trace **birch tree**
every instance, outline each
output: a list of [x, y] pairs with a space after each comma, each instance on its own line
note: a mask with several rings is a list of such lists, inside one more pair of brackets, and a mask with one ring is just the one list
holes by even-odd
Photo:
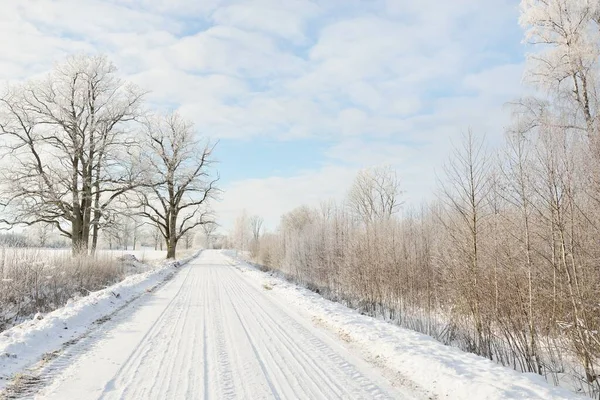
[[585, 133], [589, 140], [597, 147], [600, 127], [598, 119], [599, 100], [600, 42], [600, 6], [597, 0], [522, 0], [520, 23], [525, 30], [527, 42], [539, 47], [539, 51], [529, 54], [528, 80], [543, 89], [552, 97], [554, 105], [571, 110], [571, 118], [565, 121], [565, 126], [573, 127]]

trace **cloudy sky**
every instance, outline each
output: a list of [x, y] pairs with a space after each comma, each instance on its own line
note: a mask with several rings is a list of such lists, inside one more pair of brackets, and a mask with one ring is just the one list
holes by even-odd
[[176, 109], [195, 122], [198, 133], [220, 141], [217, 150], [224, 199], [215, 207], [225, 228], [243, 208], [249, 213], [262, 215], [272, 228], [281, 214], [301, 204], [316, 204], [322, 199], [343, 197], [356, 172], [366, 166], [393, 164], [402, 180], [407, 204], [417, 205], [422, 199], [431, 199], [438, 172], [450, 152], [449, 144], [470, 127], [478, 134], [485, 134], [491, 146], [500, 141], [509, 114], [502, 105], [518, 96], [524, 65], [524, 48], [518, 22], [518, 5], [516, 0], [265, 0], [243, 1], [198, 0], [42, 0], [4, 1], [0, 15], [0, 80], [18, 80], [41, 74], [70, 53], [106, 53], [126, 78], [151, 91], [147, 100], [154, 108]]

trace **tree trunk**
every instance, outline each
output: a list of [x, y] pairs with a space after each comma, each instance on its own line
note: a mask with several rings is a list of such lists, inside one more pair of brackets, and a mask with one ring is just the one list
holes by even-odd
[[92, 227], [92, 237], [91, 254], [94, 254], [97, 248], [98, 239], [99, 231], [98, 223], [99, 219], [99, 212], [95, 212], [94, 220], [95, 222], [93, 226]]
[[83, 232], [83, 216], [80, 211], [80, 210], [77, 206], [75, 209], [74, 215], [71, 221], [72, 233], [71, 231], [72, 253], [75, 257], [76, 256], [84, 254], [87, 252], [87, 244], [84, 239]]
[[167, 249], [167, 254], [166, 259], [175, 258], [176, 253], [177, 241], [174, 236], [172, 236], [166, 241]]
[[87, 250], [86, 244], [83, 237], [82, 232], [82, 222], [79, 218], [75, 218], [72, 223], [72, 238], [71, 236], [72, 244], [72, 252], [73, 256], [77, 256], [81, 255], [86, 254]]

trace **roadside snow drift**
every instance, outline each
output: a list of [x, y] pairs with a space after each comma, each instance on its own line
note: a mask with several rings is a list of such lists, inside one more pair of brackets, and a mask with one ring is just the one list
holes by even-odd
[[246, 263], [233, 259], [232, 262], [254, 281], [256, 286], [265, 288], [268, 295], [274, 297], [281, 304], [291, 305], [314, 322], [340, 338], [351, 348], [362, 353], [363, 357], [397, 377], [401, 384], [418, 388], [432, 398], [447, 399], [544, 399], [584, 399], [563, 388], [555, 387], [549, 384], [539, 375], [521, 373], [495, 363], [489, 360], [443, 344], [426, 335], [398, 327], [387, 322], [363, 315], [338, 303], [332, 302], [313, 292], [261, 271]]
[[167, 261], [161, 266], [147, 272], [129, 276], [119, 283], [98, 291], [93, 292], [84, 297], [69, 301], [65, 306], [45, 315], [38, 314], [33, 319], [20, 324], [0, 333], [0, 390], [7, 384], [12, 375], [38, 362], [45, 354], [55, 351], [60, 350], [62, 346], [86, 333], [94, 324], [100, 322], [114, 312], [140, 296], [147, 291], [151, 291], [174, 274], [178, 267], [193, 259], [196, 255], [185, 260], [179, 261]]

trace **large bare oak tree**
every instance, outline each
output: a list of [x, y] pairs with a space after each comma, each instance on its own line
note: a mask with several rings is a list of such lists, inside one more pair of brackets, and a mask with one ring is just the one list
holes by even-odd
[[40, 79], [33, 79], [22, 84], [10, 86], [0, 98], [0, 147], [5, 164], [1, 175], [3, 187], [1, 200], [4, 216], [0, 221], [9, 226], [43, 223], [52, 225], [71, 240], [74, 253], [86, 253], [91, 244], [92, 251], [97, 246], [99, 226], [115, 200], [136, 185], [139, 170], [130, 152], [135, 151], [135, 143], [128, 124], [139, 116], [143, 93], [134, 86], [117, 78], [115, 66], [103, 56], [73, 56], [55, 67], [50, 73]]
[[216, 185], [218, 177], [211, 177], [214, 145], [198, 140], [192, 124], [174, 112], [163, 116], [154, 116], [147, 119], [145, 133], [145, 155], [143, 159], [146, 168], [147, 180], [150, 184], [137, 192], [141, 208], [140, 214], [150, 220], [159, 230], [167, 246], [167, 258], [175, 258], [178, 241], [187, 233], [196, 227], [207, 224], [214, 224], [214, 219], [208, 204], [217, 194], [219, 190]]

